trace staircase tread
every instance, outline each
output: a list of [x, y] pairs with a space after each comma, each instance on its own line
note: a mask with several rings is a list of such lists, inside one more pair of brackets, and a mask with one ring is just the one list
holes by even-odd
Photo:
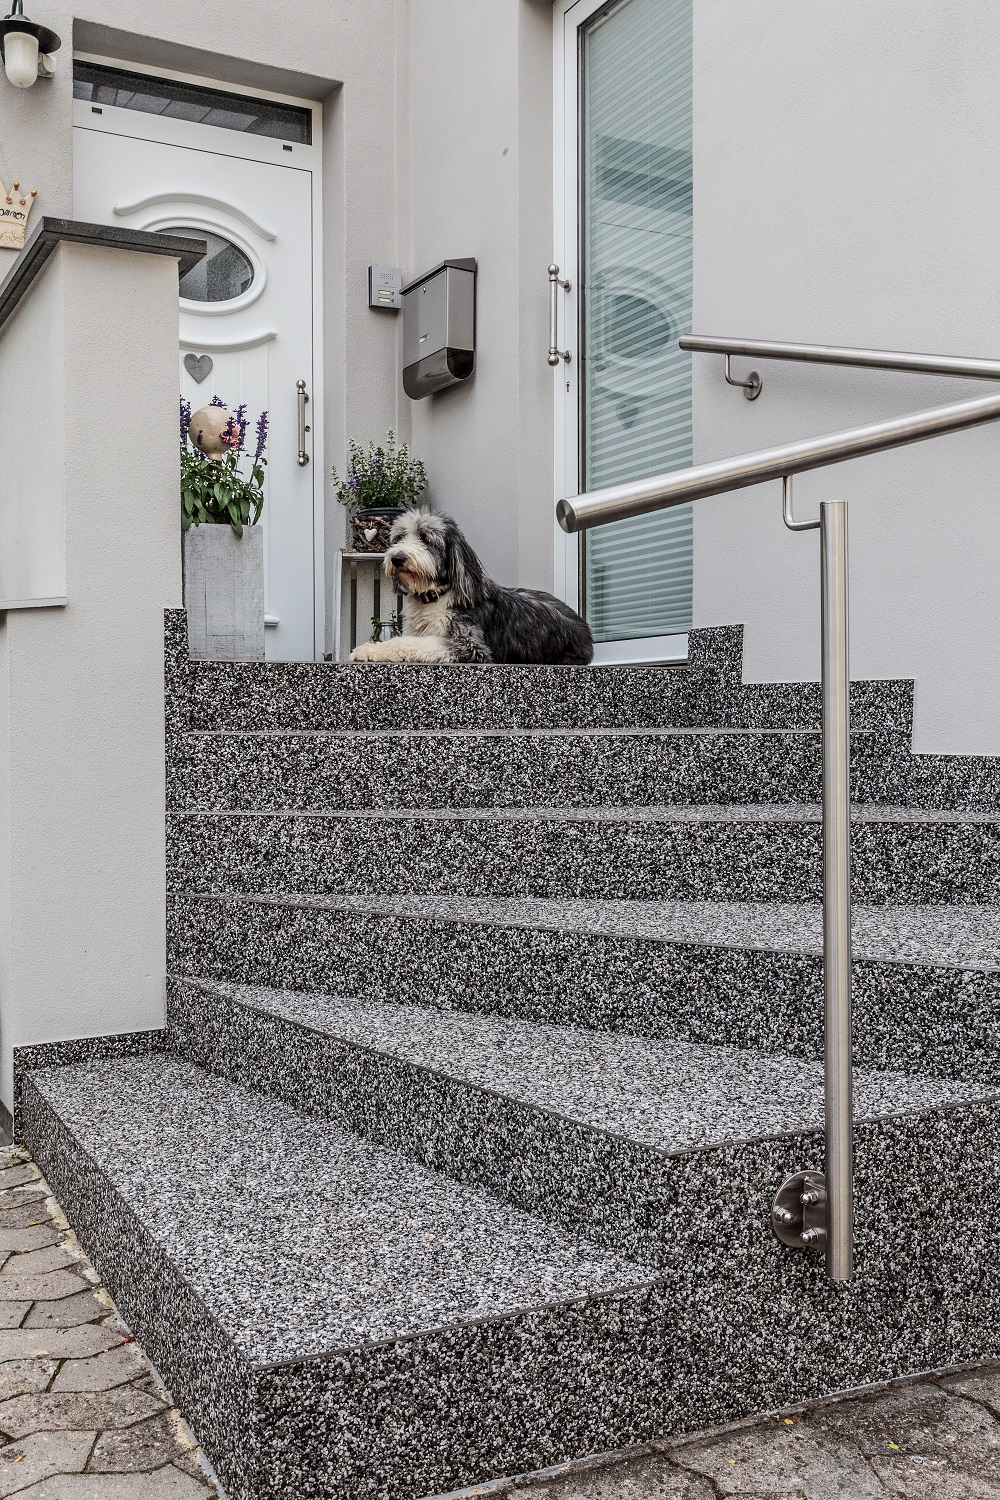
[[244, 1355], [256, 1366], [319, 1355], [643, 1284], [654, 1277], [650, 1269], [503, 1203], [482, 1189], [464, 1186], [330, 1123], [227, 1081], [167, 1053], [38, 1070], [31, 1080]]
[[[822, 907], [817, 903], [519, 898], [384, 893], [346, 894], [244, 894], [223, 892], [185, 894], [183, 899], [317, 908], [329, 911], [353, 911], [416, 919], [638, 939], [665, 943], [816, 955], [822, 954]], [[1000, 905], [855, 905], [853, 909], [854, 959], [929, 965], [969, 970], [1000, 970]]]
[[[635, 823], [700, 823], [707, 822], [822, 823], [822, 804], [790, 803], [680, 803], [653, 805], [546, 806], [542, 805], [484, 807], [318, 809], [306, 808], [217, 808], [182, 811], [179, 815], [191, 817], [227, 816], [231, 817], [312, 818], [336, 821], [387, 822], [417, 819], [439, 822], [545, 821]], [[852, 807], [852, 821], [861, 823], [964, 824], [969, 823], [1000, 824], [1000, 811], [955, 810], [867, 804]]]
[[[209, 993], [364, 1049], [395, 1058], [672, 1155], [823, 1128], [823, 1064], [733, 1047], [648, 1038], [466, 1011], [199, 980], [186, 981]], [[860, 1121], [1000, 1096], [1000, 1087], [864, 1068], [855, 1069], [855, 1117]]]

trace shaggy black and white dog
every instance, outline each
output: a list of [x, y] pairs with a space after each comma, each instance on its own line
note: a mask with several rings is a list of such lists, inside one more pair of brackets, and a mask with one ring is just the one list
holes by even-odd
[[391, 582], [404, 593], [403, 634], [391, 640], [360, 645], [352, 654], [351, 661], [370, 662], [589, 664], [593, 654], [593, 638], [585, 621], [572, 609], [546, 592], [500, 586], [490, 579], [454, 521], [424, 508], [405, 512], [393, 526], [383, 568]]

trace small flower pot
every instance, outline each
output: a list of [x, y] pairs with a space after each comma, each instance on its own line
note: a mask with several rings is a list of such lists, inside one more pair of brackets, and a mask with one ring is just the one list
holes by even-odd
[[390, 533], [394, 522], [404, 511], [399, 507], [374, 507], [351, 514], [351, 543], [353, 551], [376, 553], [386, 552], [388, 546]]
[[188, 619], [189, 649], [192, 659], [264, 660], [264, 575], [263, 530], [260, 526], [246, 527], [238, 538], [229, 525], [203, 524], [184, 532], [184, 600]]

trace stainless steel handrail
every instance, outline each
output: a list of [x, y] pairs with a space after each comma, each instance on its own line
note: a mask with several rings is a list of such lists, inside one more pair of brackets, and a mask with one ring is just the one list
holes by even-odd
[[992, 380], [1000, 380], [1000, 361], [958, 356], [954, 357], [783, 342], [691, 335], [681, 336], [679, 346], [686, 351], [746, 356], [752, 358], [858, 367], [914, 373]]
[[[821, 502], [819, 522], [795, 522], [792, 509], [792, 475], [1000, 419], [1000, 395], [943, 407], [596, 491], [558, 502], [557, 515], [563, 530], [574, 532], [780, 478], [783, 482], [783, 517], [792, 531], [820, 528], [821, 553], [823, 828], [823, 933], [825, 1028], [825, 1180], [810, 1172], [799, 1173], [781, 1185], [771, 1220], [783, 1242], [803, 1247], [825, 1243], [828, 1278], [844, 1282], [852, 1276], [854, 1244], [850, 760], [847, 503], [841, 500]], [[821, 1229], [811, 1217], [822, 1202], [826, 1219]]]
[[947, 405], [873, 424], [721, 460], [662, 475], [612, 486], [558, 502], [557, 516], [564, 531], [573, 532], [749, 486], [868, 455], [1000, 419], [1000, 395]]

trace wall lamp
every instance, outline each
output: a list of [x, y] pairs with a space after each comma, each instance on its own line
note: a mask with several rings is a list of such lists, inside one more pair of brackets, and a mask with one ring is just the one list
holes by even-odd
[[55, 65], [51, 56], [61, 45], [61, 40], [55, 32], [26, 18], [23, 11], [23, 0], [12, 0], [12, 10], [0, 23], [0, 50], [7, 78], [13, 86], [24, 89], [31, 87], [38, 77], [49, 78], [55, 74]]

